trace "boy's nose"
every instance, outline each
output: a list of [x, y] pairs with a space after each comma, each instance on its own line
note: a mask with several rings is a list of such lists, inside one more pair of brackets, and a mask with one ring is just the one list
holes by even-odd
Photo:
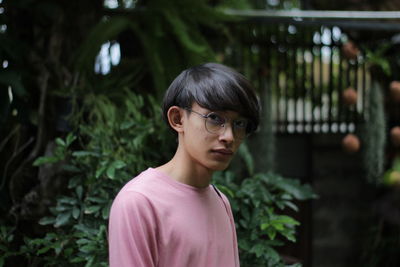
[[224, 127], [223, 132], [219, 135], [219, 139], [222, 141], [224, 141], [230, 143], [234, 141], [234, 135], [233, 128], [230, 123], [229, 124], [225, 124]]

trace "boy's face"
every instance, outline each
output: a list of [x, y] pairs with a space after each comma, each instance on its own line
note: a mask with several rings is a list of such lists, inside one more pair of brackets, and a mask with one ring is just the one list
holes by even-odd
[[193, 163], [198, 164], [212, 171], [222, 170], [228, 167], [230, 162], [240, 145], [242, 140], [235, 137], [233, 130], [232, 123], [240, 123], [241, 116], [237, 112], [231, 111], [216, 111], [213, 115], [213, 119], [220, 117], [226, 119], [225, 127], [220, 126], [213, 128], [214, 126], [207, 124], [205, 116], [209, 115], [212, 111], [201, 107], [195, 102], [189, 112], [184, 109], [184, 116], [183, 130], [180, 141], [184, 147], [188, 157], [189, 157]]

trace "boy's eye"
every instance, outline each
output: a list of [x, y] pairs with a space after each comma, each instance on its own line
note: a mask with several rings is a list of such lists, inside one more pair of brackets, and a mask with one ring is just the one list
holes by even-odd
[[225, 123], [225, 119], [217, 114], [216, 113], [212, 113], [207, 116], [207, 117], [211, 123], [220, 125]]
[[237, 128], [246, 128], [248, 124], [248, 121], [245, 119], [238, 119], [240, 120], [235, 120], [234, 122], [234, 126]]

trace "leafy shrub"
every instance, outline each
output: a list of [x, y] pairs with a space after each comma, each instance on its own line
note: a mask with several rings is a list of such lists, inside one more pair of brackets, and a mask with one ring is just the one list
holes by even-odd
[[160, 164], [174, 143], [165, 126], [161, 116], [160, 106], [154, 103], [153, 98], [134, 94], [125, 89], [122, 95], [113, 96], [99, 95], [85, 95], [83, 109], [71, 119], [76, 127], [76, 131], [67, 135], [65, 139], [57, 138], [56, 142], [57, 146], [52, 155], [38, 158], [33, 164], [38, 166], [59, 162], [63, 162], [63, 168], [69, 177], [68, 188], [66, 195], [59, 196], [54, 207], [50, 208], [51, 215], [41, 219], [38, 224], [49, 226], [49, 232], [42, 238], [30, 239], [25, 237], [25, 245], [20, 248], [19, 255], [24, 255], [29, 264], [39, 261], [46, 266], [62, 265], [83, 266], [107, 266], [108, 257], [107, 250], [107, 222], [112, 201], [119, 190], [132, 176], [150, 166], [155, 166]]
[[244, 143], [238, 152], [246, 161], [248, 170], [250, 174], [247, 178], [240, 181], [235, 173], [228, 171], [217, 173], [214, 178], [220, 190], [224, 192], [230, 200], [233, 212], [235, 218], [238, 241], [241, 266], [246, 267], [271, 266], [285, 266], [275, 248], [284, 244], [282, 238], [288, 241], [295, 242], [295, 228], [300, 223], [291, 217], [284, 214], [285, 209], [288, 208], [297, 212], [298, 208], [294, 202], [295, 201], [311, 199], [317, 197], [313, 193], [309, 185], [301, 185], [299, 180], [285, 178], [273, 173], [261, 173], [253, 174], [253, 160]]

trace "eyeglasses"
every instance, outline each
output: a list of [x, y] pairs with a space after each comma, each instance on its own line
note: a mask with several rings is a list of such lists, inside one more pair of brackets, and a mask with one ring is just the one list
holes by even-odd
[[[206, 115], [200, 113], [193, 110], [189, 108], [185, 108], [185, 109], [198, 115], [205, 119], [205, 127], [208, 132], [214, 134], [223, 134], [226, 129], [226, 125], [229, 120], [223, 116], [215, 112], [211, 112]], [[248, 119], [240, 118], [241, 119], [232, 120], [231, 122], [233, 133], [235, 138], [240, 139], [245, 139], [248, 134], [247, 130], [249, 123]]]

